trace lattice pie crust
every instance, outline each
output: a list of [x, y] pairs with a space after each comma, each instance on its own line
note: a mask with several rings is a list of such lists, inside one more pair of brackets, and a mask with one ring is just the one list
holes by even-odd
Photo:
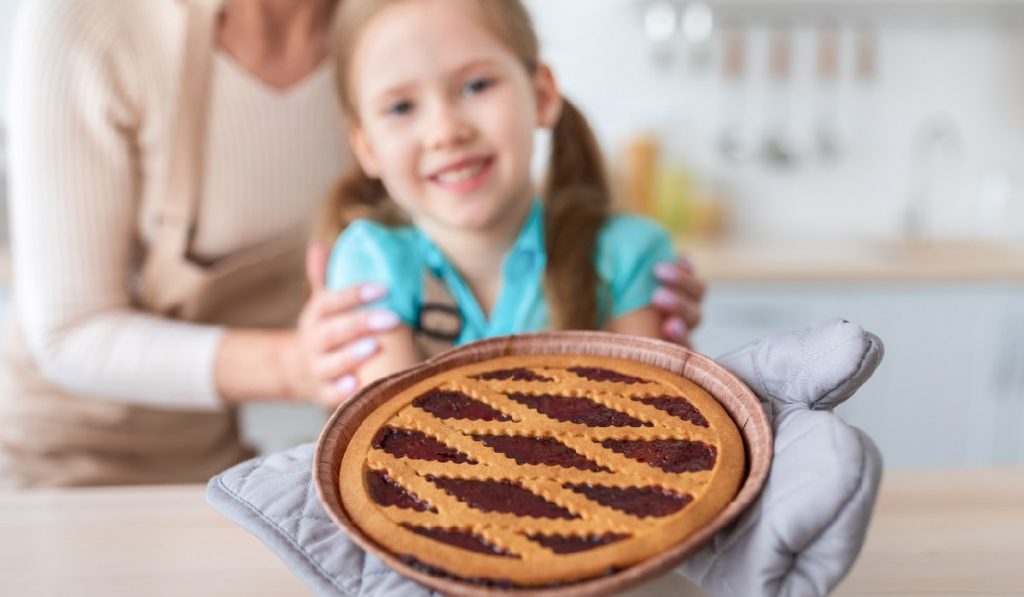
[[343, 505], [357, 525], [379, 545], [409, 563], [430, 572], [490, 585], [543, 586], [569, 583], [617, 571], [666, 550], [708, 523], [736, 495], [744, 474], [745, 458], [741, 436], [727, 413], [709, 394], [688, 380], [658, 368], [626, 360], [582, 355], [538, 355], [500, 358], [460, 367], [427, 379], [387, 401], [364, 420], [347, 447], [339, 476]]

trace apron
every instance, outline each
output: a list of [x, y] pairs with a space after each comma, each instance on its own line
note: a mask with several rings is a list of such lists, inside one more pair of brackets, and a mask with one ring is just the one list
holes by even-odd
[[[0, 385], [0, 486], [59, 486], [203, 482], [216, 473], [252, 455], [239, 441], [235, 411], [227, 408], [214, 412], [190, 412], [121, 403], [72, 394], [54, 386], [39, 372], [14, 315], [10, 321]], [[267, 328], [293, 326], [306, 294], [304, 259], [308, 229], [297, 230], [259, 245], [235, 253], [208, 266], [189, 259], [190, 245], [196, 226], [210, 77], [219, 4], [216, 0], [187, 0], [187, 38], [181, 84], [172, 131], [167, 180], [157, 208], [155, 235], [142, 264], [136, 303], [141, 310], [179, 320], [236, 327]]]

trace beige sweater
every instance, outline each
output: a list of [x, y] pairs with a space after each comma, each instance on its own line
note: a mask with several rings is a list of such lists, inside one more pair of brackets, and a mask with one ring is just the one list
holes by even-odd
[[[212, 368], [223, 330], [165, 319], [134, 308], [130, 284], [152, 230], [147, 223], [164, 180], [173, 106], [184, 42], [184, 12], [176, 0], [38, 0], [24, 3], [16, 28], [9, 100], [12, 238], [15, 310], [41, 371], [59, 387], [98, 398], [176, 408], [218, 408]], [[224, 54], [215, 58], [198, 234], [193, 252], [209, 261], [271, 238], [309, 219], [348, 159], [328, 65], [285, 92], [277, 91], [256, 80]]]

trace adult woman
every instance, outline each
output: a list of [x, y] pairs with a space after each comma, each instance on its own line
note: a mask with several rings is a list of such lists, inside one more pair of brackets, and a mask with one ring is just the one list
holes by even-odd
[[[322, 291], [323, 249], [314, 246], [307, 254], [304, 241], [314, 209], [349, 158], [338, 133], [341, 123], [324, 57], [333, 0], [159, 0], [125, 3], [114, 0], [54, 0], [27, 4], [16, 35], [11, 100], [12, 210], [16, 313], [5, 359], [6, 373], [0, 403], [0, 485], [52, 485], [191, 481], [203, 479], [248, 454], [239, 442], [232, 407], [245, 402], [278, 399], [336, 404], [356, 389], [348, 372], [377, 349], [371, 335], [397, 323], [389, 313], [352, 310], [386, 290], [366, 286], [331, 295]], [[679, 266], [665, 270], [675, 281], [664, 308], [683, 315], [691, 328], [697, 322], [702, 285]], [[666, 328], [684, 342], [686, 327], [679, 317], [667, 319]], [[314, 296], [303, 305], [304, 269], [309, 271]]]

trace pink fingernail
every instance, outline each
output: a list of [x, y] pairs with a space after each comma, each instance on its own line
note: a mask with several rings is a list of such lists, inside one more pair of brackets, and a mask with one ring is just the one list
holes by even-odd
[[679, 339], [684, 339], [688, 332], [688, 328], [683, 320], [676, 318], [670, 320], [668, 325], [670, 334]]
[[377, 351], [379, 344], [375, 338], [365, 338], [356, 342], [351, 349], [354, 357], [358, 359], [363, 359], [372, 355]]
[[659, 263], [655, 265], [654, 272], [656, 277], [662, 280], [669, 281], [676, 281], [680, 278], [677, 266], [671, 263]]
[[395, 328], [400, 322], [398, 316], [389, 311], [379, 311], [370, 315], [367, 320], [367, 327], [373, 331], [386, 331]]
[[677, 261], [678, 265], [686, 271], [690, 273], [694, 273], [694, 265], [692, 261], [689, 256], [684, 255], [679, 257]]
[[354, 392], [358, 384], [356, 377], [352, 375], [344, 376], [336, 382], [336, 386], [339, 392], [345, 395], [348, 395]]
[[388, 291], [387, 287], [380, 284], [372, 283], [361, 285], [359, 292], [361, 302], [371, 302], [382, 299], [387, 295]]
[[675, 309], [679, 304], [679, 299], [675, 293], [665, 288], [658, 288], [655, 292], [652, 298], [652, 303], [660, 307], [667, 309]]

